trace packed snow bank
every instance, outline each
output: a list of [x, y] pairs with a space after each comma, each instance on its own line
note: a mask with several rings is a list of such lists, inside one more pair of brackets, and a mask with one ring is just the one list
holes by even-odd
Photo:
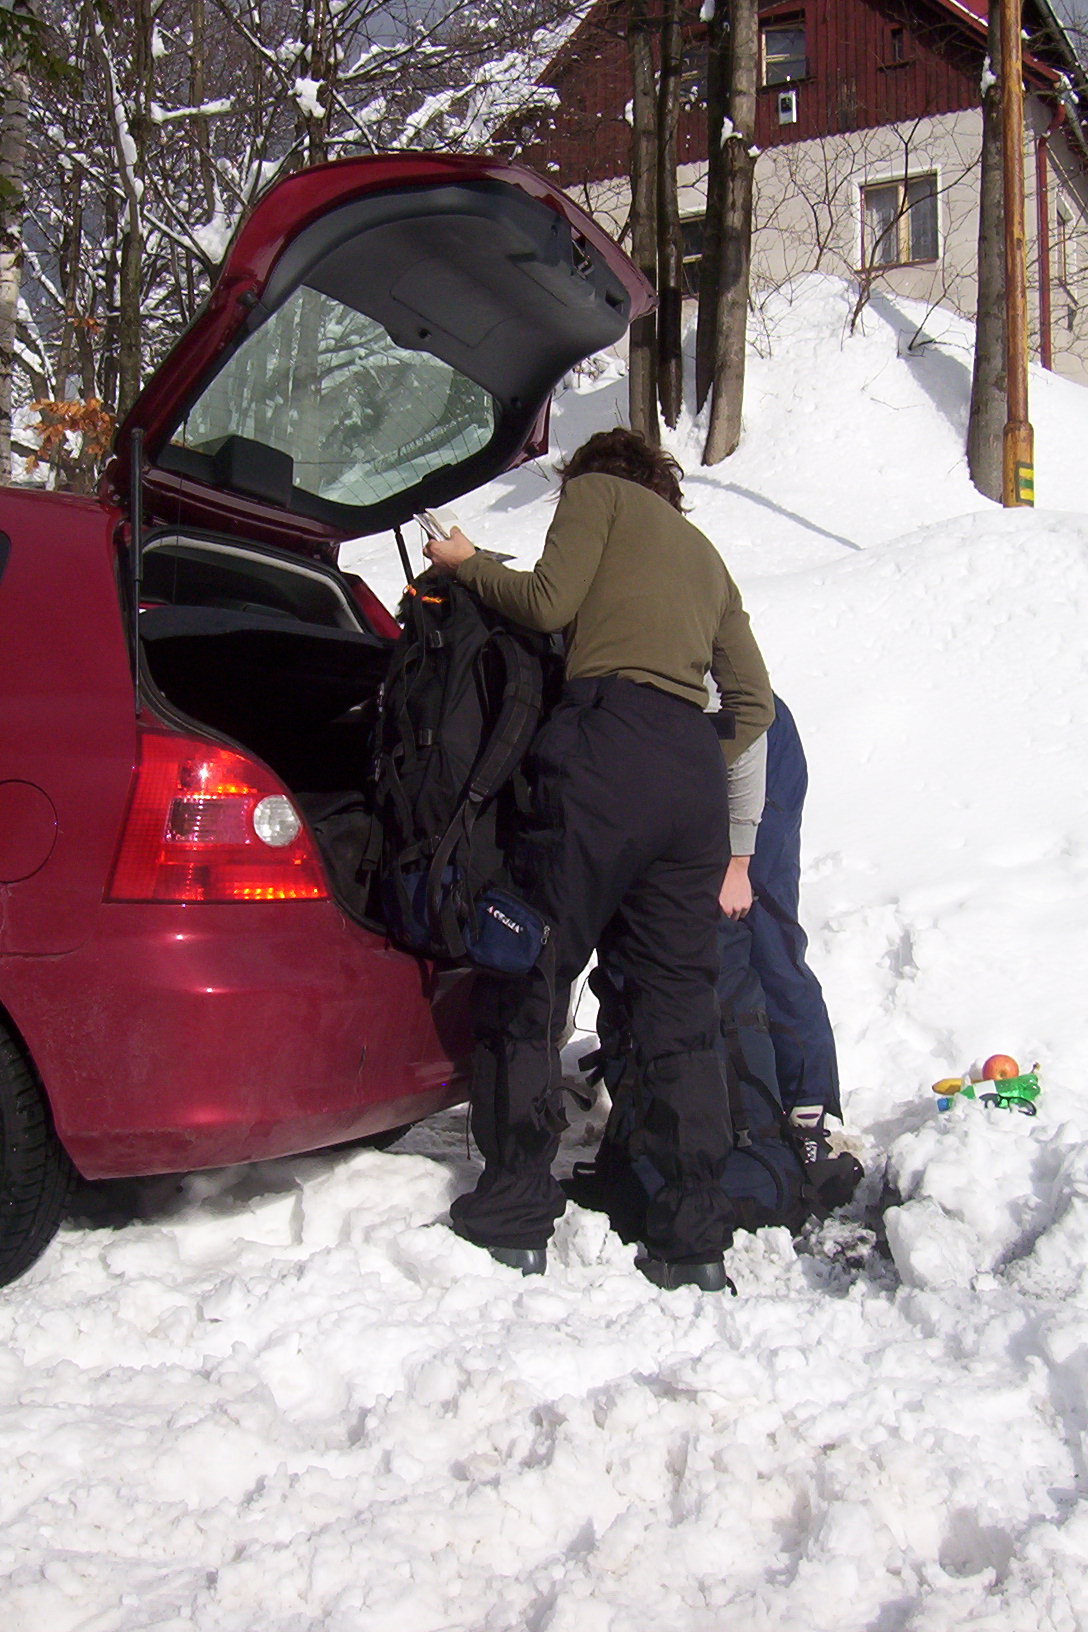
[[[750, 588], [748, 602], [776, 684], [794, 709], [809, 750], [812, 783], [806, 814], [806, 909], [855, 1091], [873, 1095], [852, 1103], [852, 1118], [875, 1119], [916, 1071], [938, 1077], [1000, 1048], [1065, 1065], [1071, 1092], [1088, 1080], [1088, 1049], [1081, 1010], [1088, 897], [1088, 842], [1083, 819], [1087, 786], [1082, 738], [1088, 689], [1088, 656], [1082, 635], [1088, 604], [1088, 518], [1019, 511], [964, 517], [798, 577], [763, 580]], [[914, 1033], [891, 1053], [881, 1031], [888, 998], [914, 1020]], [[846, 1014], [859, 1011], [856, 1041]]]
[[[1088, 392], [1034, 379], [1041, 496], [1079, 514], [1001, 513], [969, 489], [959, 447], [964, 381], [948, 369], [941, 395], [919, 383], [935, 356], [898, 357], [899, 334], [918, 314], [869, 312], [865, 333], [843, 342], [844, 293], [815, 283], [785, 303], [774, 355], [754, 362], [748, 441], [714, 474], [695, 468], [691, 424], [677, 437], [695, 513], [736, 568], [777, 685], [800, 721], [813, 775], [805, 838], [804, 912], [840, 1042], [849, 1139], [871, 1174], [855, 1207], [794, 1245], [782, 1231], [740, 1237], [730, 1256], [735, 1300], [652, 1290], [599, 1217], [572, 1208], [560, 1225], [546, 1279], [524, 1282], [448, 1232], [444, 1209], [473, 1174], [457, 1112], [413, 1131], [395, 1152], [347, 1151], [174, 1180], [94, 1187], [48, 1256], [0, 1301], [0, 1559], [9, 1632], [405, 1632], [781, 1632], [1077, 1632], [1087, 1625], [1088, 1213], [1085, 779], [1088, 472], [1059, 449], [1088, 446]], [[531, 562], [550, 514], [548, 470], [531, 466], [457, 507], [470, 532]], [[962, 1103], [940, 1116], [928, 1085], [998, 1050], [1040, 1063], [1044, 1089], [1036, 1119]], [[620, 416], [622, 384], [608, 364], [559, 399], [555, 434], [563, 451]], [[401, 587], [388, 539], [356, 545], [351, 557], [393, 600]]]

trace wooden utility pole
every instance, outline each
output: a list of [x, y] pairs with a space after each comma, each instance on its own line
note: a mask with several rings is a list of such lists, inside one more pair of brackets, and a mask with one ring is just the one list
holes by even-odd
[[989, 12], [987, 57], [989, 72], [983, 76], [978, 249], [978, 287], [971, 398], [967, 440], [968, 464], [974, 486], [990, 500], [1001, 503], [1003, 494], [1003, 444], [1006, 409], [1005, 271], [1003, 213], [1003, 172], [1001, 118], [1001, 77], [1000, 9], [993, 3]]
[[1001, 0], [1001, 82], [1004, 200], [1006, 331], [1006, 423], [1004, 427], [1002, 501], [1005, 507], [1031, 506], [1034, 502], [1033, 431], [1028, 416], [1026, 268], [1024, 230], [1022, 0]]

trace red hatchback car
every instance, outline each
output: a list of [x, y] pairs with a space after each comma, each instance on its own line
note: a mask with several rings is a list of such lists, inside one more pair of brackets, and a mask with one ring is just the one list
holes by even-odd
[[368, 589], [336, 568], [339, 541], [396, 527], [421, 508], [450, 501], [516, 463], [539, 436], [552, 387], [576, 361], [618, 339], [653, 297], [625, 256], [573, 203], [531, 172], [488, 159], [404, 154], [343, 161], [289, 177], [266, 195], [237, 234], [208, 303], [144, 390], [124, 425], [97, 499], [4, 489], [0, 501], [0, 1285], [29, 1267], [58, 1227], [73, 1171], [92, 1179], [216, 1166], [312, 1149], [405, 1125], [461, 1098], [468, 1029], [465, 976], [391, 947], [368, 901], [353, 898], [338, 859], [364, 812], [374, 701], [398, 626]]

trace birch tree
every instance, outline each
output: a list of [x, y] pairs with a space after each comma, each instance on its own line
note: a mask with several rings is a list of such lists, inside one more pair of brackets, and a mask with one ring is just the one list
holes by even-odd
[[63, 66], [50, 50], [45, 26], [30, 0], [8, 0], [0, 11], [0, 66], [3, 72], [0, 93], [0, 483], [11, 480], [13, 387], [17, 319], [23, 262], [22, 241], [27, 160], [27, 134], [31, 74], [55, 81]]
[[2, 128], [0, 132], [0, 482], [9, 482], [11, 471], [12, 382], [16, 321], [21, 277], [24, 194], [29, 81], [25, 49], [21, 41], [14, 38], [4, 51]]
[[[140, 386], [143, 353], [144, 233], [143, 211], [151, 130], [153, 0], [131, 0], [126, 26], [95, 20], [93, 31], [95, 50], [100, 57], [109, 128], [114, 148], [114, 162], [120, 210], [118, 228], [116, 337], [118, 361], [117, 366], [116, 412], [122, 418], [134, 401]], [[127, 86], [121, 84], [122, 46], [129, 70]]]

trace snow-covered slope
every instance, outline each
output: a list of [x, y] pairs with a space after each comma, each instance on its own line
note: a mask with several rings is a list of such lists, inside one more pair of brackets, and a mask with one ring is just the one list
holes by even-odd
[[[741, 584], [775, 681], [802, 725], [813, 778], [805, 832], [804, 910], [840, 1044], [848, 1138], [871, 1174], [854, 1208], [794, 1247], [783, 1231], [740, 1237], [730, 1256], [738, 1300], [655, 1292], [599, 1218], [572, 1208], [560, 1225], [547, 1278], [527, 1283], [452, 1236], [440, 1220], [471, 1172], [457, 1113], [414, 1131], [396, 1151], [331, 1154], [188, 1178], [100, 1188], [43, 1261], [0, 1300], [0, 1560], [10, 1632], [221, 1632], [758, 1632], [1060, 1632], [1088, 1628], [1088, 1268], [1088, 839], [1085, 835], [1088, 575], [1088, 391], [1033, 374], [1040, 510], [1002, 514], [969, 486], [961, 451], [969, 366], [967, 328], [942, 315], [939, 343], [900, 357], [924, 314], [877, 300], [848, 340], [846, 291], [812, 280], [771, 309], [772, 355], [752, 360], [745, 444], [714, 473], [698, 468], [696, 428], [685, 421], [675, 439], [694, 519], [717, 540]], [[554, 483], [543, 466], [528, 467], [457, 507], [470, 534], [531, 561], [540, 547]], [[1044, 1091], [1035, 1120], [964, 1103], [940, 1117], [928, 1084], [1000, 1050], [1041, 1065]], [[609, 364], [572, 382], [557, 404], [554, 435], [562, 452], [622, 416], [623, 382]], [[401, 585], [385, 538], [355, 545], [349, 561], [392, 600]], [[900, 1205], [883, 1205], [890, 1253], [877, 1239], [885, 1164]]]

